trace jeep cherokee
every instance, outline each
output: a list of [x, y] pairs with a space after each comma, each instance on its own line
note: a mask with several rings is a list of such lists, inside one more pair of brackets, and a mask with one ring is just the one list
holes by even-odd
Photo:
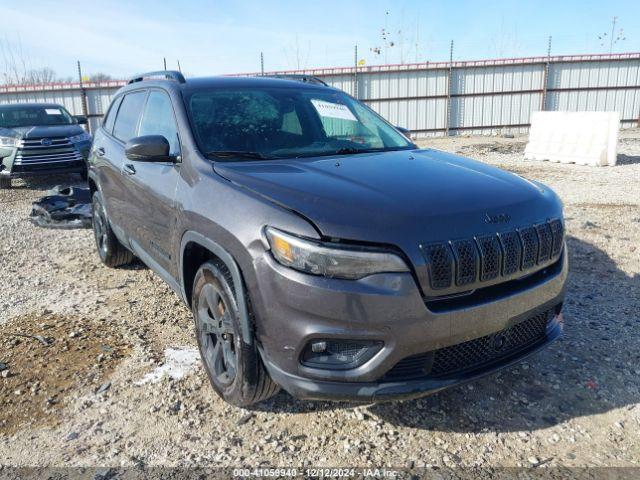
[[4, 104], [0, 106], [0, 188], [11, 188], [11, 178], [64, 173], [78, 173], [86, 179], [87, 166], [86, 162], [91, 142], [91, 136], [79, 125], [88, 123], [85, 116], [72, 116], [63, 106], [46, 103]]
[[243, 407], [272, 396], [280, 386], [298, 398], [372, 402], [422, 396], [497, 370], [542, 348], [562, 334], [561, 309], [568, 268], [561, 203], [556, 194], [544, 185], [460, 156], [418, 147], [369, 108], [343, 92], [307, 78], [206, 78], [185, 80], [179, 72], [162, 71], [136, 76], [116, 94], [97, 134], [89, 158], [89, 182], [93, 197], [95, 239], [101, 260], [110, 267], [125, 265], [138, 257], [168, 283], [192, 310], [201, 357], [213, 388], [229, 403]]

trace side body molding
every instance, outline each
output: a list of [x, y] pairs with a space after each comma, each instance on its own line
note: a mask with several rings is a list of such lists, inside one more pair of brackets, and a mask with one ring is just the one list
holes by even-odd
[[184, 285], [183, 270], [183, 266], [184, 252], [187, 244], [191, 242], [198, 244], [210, 251], [220, 259], [228, 269], [231, 274], [234, 285], [235, 294], [240, 316], [240, 320], [243, 340], [248, 345], [252, 345], [252, 338], [250, 322], [246, 300], [244, 293], [244, 286], [241, 274], [236, 262], [230, 254], [221, 246], [197, 232], [187, 231], [182, 238], [180, 249], [179, 267], [181, 288], [184, 301], [188, 304], [188, 300], [186, 297], [186, 286]]

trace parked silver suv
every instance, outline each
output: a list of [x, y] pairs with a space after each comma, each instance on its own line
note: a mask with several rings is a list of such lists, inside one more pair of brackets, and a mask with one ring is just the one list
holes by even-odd
[[72, 116], [63, 106], [46, 103], [27, 103], [21, 104], [0, 105], [0, 188], [10, 188], [12, 178], [40, 175], [78, 173], [86, 179], [86, 162], [91, 142], [91, 136], [79, 125], [88, 123], [84, 116]]

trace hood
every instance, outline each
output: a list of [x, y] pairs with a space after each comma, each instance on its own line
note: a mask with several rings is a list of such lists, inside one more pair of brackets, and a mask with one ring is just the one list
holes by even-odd
[[470, 159], [434, 150], [405, 150], [330, 157], [226, 163], [216, 162], [214, 168], [219, 175], [291, 209], [306, 217], [327, 237], [398, 245], [407, 250], [427, 242], [463, 238], [511, 229], [561, 215], [561, 205], [556, 195], [548, 188], [507, 172]]
[[7, 128], [0, 128], [0, 136], [7, 136], [16, 137], [20, 139], [40, 138], [51, 137], [49, 138], [62, 137], [68, 137], [80, 134], [84, 132], [84, 130], [80, 125], [74, 124], [69, 125], [38, 126]]

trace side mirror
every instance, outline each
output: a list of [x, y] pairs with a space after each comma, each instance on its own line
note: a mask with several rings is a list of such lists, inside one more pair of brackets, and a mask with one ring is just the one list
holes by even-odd
[[77, 123], [81, 125], [85, 125], [88, 124], [88, 121], [86, 116], [82, 115], [75, 115], [74, 117]]
[[172, 161], [170, 154], [170, 147], [169, 143], [165, 137], [161, 135], [148, 135], [131, 138], [125, 145], [125, 154], [128, 159], [136, 161], [147, 162], [163, 162]]
[[402, 127], [396, 126], [395, 128], [407, 138], [410, 140], [412, 140], [411, 133], [411, 131], [407, 129]]

